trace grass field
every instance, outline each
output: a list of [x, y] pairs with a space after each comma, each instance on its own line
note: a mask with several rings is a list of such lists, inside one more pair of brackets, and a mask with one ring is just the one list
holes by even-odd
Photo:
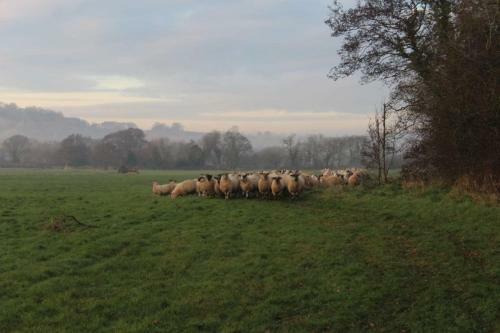
[[[378, 188], [316, 191], [305, 194], [299, 201], [224, 200], [189, 197], [175, 200], [151, 196], [151, 180], [181, 179], [198, 174], [186, 172], [144, 172], [139, 175], [119, 175], [115, 173], [83, 171], [46, 171], [0, 170], [0, 332], [20, 331], [31, 332], [206, 332], [500, 332], [500, 207], [477, 204], [466, 198], [455, 198], [442, 188], [410, 193], [396, 184]], [[47, 228], [51, 218], [63, 214], [76, 216], [81, 222], [98, 227], [86, 229], [73, 223], [59, 233]]]

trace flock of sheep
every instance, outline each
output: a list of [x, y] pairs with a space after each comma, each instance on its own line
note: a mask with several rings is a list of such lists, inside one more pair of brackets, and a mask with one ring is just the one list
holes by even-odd
[[360, 185], [369, 175], [363, 170], [352, 169], [340, 170], [323, 169], [321, 175], [314, 175], [296, 170], [276, 170], [268, 172], [248, 173], [225, 173], [214, 176], [207, 174], [202, 175], [196, 179], [190, 179], [177, 183], [173, 181], [163, 185], [153, 182], [152, 189], [153, 193], [157, 195], [170, 195], [172, 199], [182, 196], [193, 194], [200, 196], [223, 197], [227, 199], [241, 195], [246, 198], [255, 197], [278, 199], [287, 193], [293, 199], [297, 197], [305, 190], [317, 187], [330, 187], [342, 185], [348, 185], [353, 186]]

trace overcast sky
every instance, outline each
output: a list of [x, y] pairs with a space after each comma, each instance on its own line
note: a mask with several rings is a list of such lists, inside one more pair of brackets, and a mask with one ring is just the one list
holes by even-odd
[[[330, 135], [359, 134], [365, 132], [369, 115], [387, 94], [380, 84], [360, 85], [356, 77], [335, 82], [327, 78], [328, 70], [339, 61], [335, 53], [340, 41], [331, 38], [325, 22], [331, 0], [43, 0], [0, 0], [0, 101], [25, 106], [40, 106], [95, 122], [112, 121], [132, 121], [145, 128], [156, 122], [181, 122], [187, 129], [207, 131], [213, 129], [225, 130], [236, 124], [244, 132], [267, 130], [282, 133], [322, 133]], [[355, 1], [343, 1], [346, 7]]]

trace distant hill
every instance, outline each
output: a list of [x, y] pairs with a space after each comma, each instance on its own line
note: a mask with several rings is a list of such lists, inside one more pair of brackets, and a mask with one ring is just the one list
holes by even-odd
[[98, 124], [92, 124], [84, 120], [77, 118], [66, 117], [61, 113], [35, 107], [21, 108], [14, 104], [6, 104], [0, 103], [0, 141], [16, 134], [21, 134], [40, 141], [59, 141], [72, 134], [79, 134], [93, 138], [101, 138], [110, 133], [129, 128], [137, 128], [136, 124], [132, 123], [106, 122]]
[[188, 141], [192, 140], [196, 141], [200, 139], [205, 133], [201, 132], [189, 131], [184, 130], [183, 126], [179, 123], [174, 123], [170, 126], [160, 123], [155, 123], [150, 130], [145, 130], [146, 138], [149, 140], [163, 138], [168, 138], [172, 140], [179, 141]]
[[[72, 134], [78, 134], [96, 139], [102, 138], [108, 134], [129, 128], [135, 128], [139, 127], [135, 123], [129, 122], [124, 123], [116, 122], [90, 123], [79, 118], [69, 117], [65, 117], [62, 113], [35, 107], [21, 108], [14, 104], [6, 104], [0, 103], [0, 142], [13, 135], [20, 134], [41, 141], [60, 141]], [[183, 141], [198, 140], [206, 133], [185, 130], [181, 124], [174, 122], [171, 126], [159, 123], [155, 123], [151, 129], [144, 131], [147, 139], [149, 140], [161, 138], [168, 138], [175, 141]], [[269, 132], [261, 132], [259, 133], [245, 134], [251, 142], [253, 146], [256, 150], [273, 145], [280, 145], [283, 138], [282, 135]]]

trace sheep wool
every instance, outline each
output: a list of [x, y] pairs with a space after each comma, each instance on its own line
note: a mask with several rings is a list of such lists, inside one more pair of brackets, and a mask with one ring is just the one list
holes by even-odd
[[174, 199], [180, 196], [183, 196], [196, 193], [196, 188], [197, 188], [196, 184], [197, 182], [196, 178], [191, 180], [186, 180], [176, 185], [174, 189], [171, 194], [171, 198]]
[[171, 193], [174, 189], [176, 185], [177, 184], [173, 181], [171, 181], [167, 184], [165, 184], [161, 185], [156, 182], [153, 182], [152, 187], [152, 192], [157, 195], [166, 195], [171, 194]]

